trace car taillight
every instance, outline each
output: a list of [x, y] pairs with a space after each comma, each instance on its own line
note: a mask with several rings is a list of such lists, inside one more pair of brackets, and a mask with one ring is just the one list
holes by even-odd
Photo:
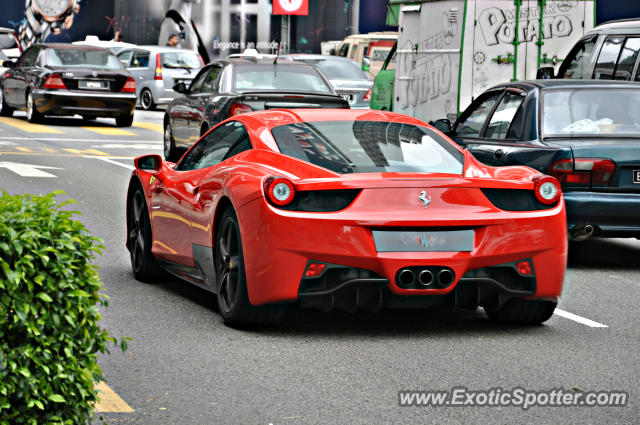
[[609, 159], [589, 158], [579, 158], [574, 160], [568, 159], [555, 162], [551, 167], [550, 172], [555, 177], [563, 184], [571, 186], [587, 186], [591, 185], [598, 186], [608, 186], [614, 173], [616, 165], [615, 162]]
[[136, 91], [136, 86], [135, 79], [132, 77], [128, 77], [126, 81], [121, 90], [121, 92], [130, 93], [135, 93]]
[[560, 184], [556, 178], [549, 176], [539, 176], [534, 178], [534, 193], [538, 201], [543, 204], [548, 205], [557, 202], [561, 194], [561, 188]]
[[157, 55], [156, 53], [156, 65], [155, 69], [154, 80], [162, 80], [162, 69], [161, 56], [159, 52]]
[[201, 64], [203, 68], [205, 64], [203, 59], [201, 55], [199, 53], [198, 56], [201, 63]]
[[20, 54], [24, 53], [23, 52], [23, 49], [17, 34], [14, 30], [13, 35], [13, 37], [19, 50]]
[[294, 199], [296, 191], [294, 184], [289, 179], [282, 177], [273, 177], [273, 176], [266, 179], [264, 185], [265, 192], [270, 202], [278, 206], [284, 206], [290, 204]]
[[370, 88], [366, 93], [364, 96], [363, 100], [365, 101], [369, 101], [371, 100], [372, 88]]
[[252, 112], [252, 108], [249, 106], [244, 104], [238, 103], [233, 103], [230, 108], [229, 117], [245, 113]]
[[54, 73], [49, 76], [45, 82], [43, 87], [49, 89], [66, 89], [66, 87], [59, 73]]

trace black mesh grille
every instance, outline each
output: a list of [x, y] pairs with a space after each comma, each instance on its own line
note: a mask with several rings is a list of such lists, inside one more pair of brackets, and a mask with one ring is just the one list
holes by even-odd
[[481, 189], [484, 194], [495, 207], [507, 211], [529, 211], [549, 209], [555, 206], [557, 204], [546, 205], [539, 202], [536, 198], [533, 190], [507, 189]]
[[351, 204], [360, 191], [360, 189], [342, 189], [340, 190], [299, 191], [295, 193], [295, 197], [292, 203], [280, 208], [295, 211], [318, 212], [328, 212], [339, 211]]

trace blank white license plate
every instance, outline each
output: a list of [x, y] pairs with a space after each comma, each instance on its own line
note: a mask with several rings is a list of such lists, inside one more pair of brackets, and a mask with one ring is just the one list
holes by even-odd
[[108, 89], [108, 82], [104, 81], [86, 80], [80, 80], [78, 84], [78, 87], [82, 89], [101, 89], [103, 90]]
[[353, 102], [354, 98], [354, 95], [352, 94], [341, 94], [341, 97], [345, 100], [349, 102]]
[[633, 183], [638, 184], [640, 184], [640, 170], [634, 170], [632, 171], [633, 179]]
[[450, 231], [372, 231], [377, 252], [451, 252], [472, 251], [474, 242], [474, 230], [452, 230]]

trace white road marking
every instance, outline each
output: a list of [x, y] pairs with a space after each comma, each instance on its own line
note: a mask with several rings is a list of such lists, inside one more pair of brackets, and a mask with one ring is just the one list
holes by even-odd
[[122, 144], [112, 143], [110, 144], [94, 145], [93, 148], [116, 149], [138, 149], [143, 150], [158, 149], [160, 144], [144, 144], [140, 143], [130, 144]]
[[7, 141], [0, 141], [0, 146], [12, 146], [16, 145], [16, 143]]
[[133, 165], [125, 164], [105, 157], [87, 156], [84, 158], [98, 159], [116, 165], [132, 170], [136, 169]]
[[39, 169], [52, 169], [59, 170], [62, 168], [55, 167], [36, 165], [20, 163], [8, 162], [0, 162], [0, 168], [5, 168], [17, 174], [22, 177], [35, 177], [54, 178], [58, 176], [45, 172]]
[[556, 308], [554, 314], [565, 318], [585, 325], [590, 327], [599, 328], [607, 328], [608, 326], [574, 314], [560, 309]]
[[[22, 140], [45, 141], [73, 141], [86, 142], [101, 143], [114, 142], [114, 139], [97, 139], [93, 138], [89, 139], [71, 138], [52, 138], [30, 137], [22, 137], [4, 136], [0, 136], [0, 140]], [[164, 141], [152, 140], [137, 140], [133, 139], [127, 140], [123, 140], [117, 139], [117, 142], [122, 143], [144, 143], [157, 144], [162, 145]]]

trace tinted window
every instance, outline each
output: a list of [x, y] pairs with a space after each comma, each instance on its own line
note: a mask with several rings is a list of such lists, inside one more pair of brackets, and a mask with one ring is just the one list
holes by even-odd
[[133, 53], [133, 57], [131, 63], [131, 67], [134, 68], [147, 68], [149, 65], [149, 52], [145, 52], [137, 51]]
[[507, 137], [507, 133], [516, 114], [522, 103], [523, 103], [524, 97], [518, 93], [507, 91], [493, 114], [485, 132], [484, 137], [496, 139], [503, 139]]
[[624, 39], [623, 37], [608, 37], [605, 41], [599, 54], [593, 75], [593, 79], [612, 79], [614, 68], [618, 58]]
[[500, 96], [500, 92], [489, 96], [473, 109], [463, 120], [459, 122], [456, 128], [456, 135], [467, 137], [479, 137], [482, 128], [489, 114]]
[[208, 74], [212, 67], [208, 67], [201, 70], [197, 76], [194, 79], [191, 84], [189, 88], [189, 92], [192, 93], [199, 93], [201, 89], [203, 83]]
[[332, 121], [299, 123], [279, 126], [272, 129], [272, 133], [281, 153], [297, 158], [342, 174], [353, 173], [382, 172], [461, 173], [463, 166], [463, 154], [450, 142], [428, 128], [394, 122], [364, 121]]
[[31, 67], [35, 65], [40, 49], [39, 47], [34, 47], [27, 50], [22, 56], [19, 61], [18, 67]]
[[341, 46], [338, 53], [339, 56], [346, 57], [348, 52], [349, 46], [349, 45], [350, 44], [346, 43], [342, 45]]
[[116, 56], [113, 55], [110, 51], [101, 49], [84, 49], [62, 48], [57, 48], [53, 49], [47, 49], [46, 54], [46, 62], [48, 66], [57, 67], [78, 67], [101, 68], [113, 70], [119, 70], [123, 69], [122, 65]]
[[580, 79], [587, 78], [586, 71], [595, 42], [596, 38], [579, 42], [569, 54], [563, 63], [559, 71], [559, 78]]
[[632, 75], [633, 70], [640, 48], [640, 38], [627, 38], [621, 51], [614, 73], [614, 79], [619, 80], [630, 80]]
[[236, 65], [233, 86], [235, 90], [242, 92], [247, 91], [272, 91], [277, 90], [282, 91], [331, 93], [331, 89], [325, 82], [318, 71], [314, 68], [309, 66], [301, 65], [256, 64], [258, 65]]
[[[175, 168], [180, 171], [200, 169], [212, 166], [233, 155], [231, 154], [227, 155], [232, 147], [237, 144], [242, 144], [245, 148], [249, 142], [249, 149], [251, 148], [248, 133], [242, 124], [236, 121], [232, 121], [214, 129], [199, 141], [185, 156]], [[235, 154], [247, 149], [237, 150], [234, 149]]]
[[212, 93], [216, 91], [217, 87], [216, 83], [219, 75], [222, 68], [218, 66], [214, 66], [210, 68], [209, 72], [207, 72], [205, 77], [202, 81], [202, 85], [200, 89], [200, 93]]

